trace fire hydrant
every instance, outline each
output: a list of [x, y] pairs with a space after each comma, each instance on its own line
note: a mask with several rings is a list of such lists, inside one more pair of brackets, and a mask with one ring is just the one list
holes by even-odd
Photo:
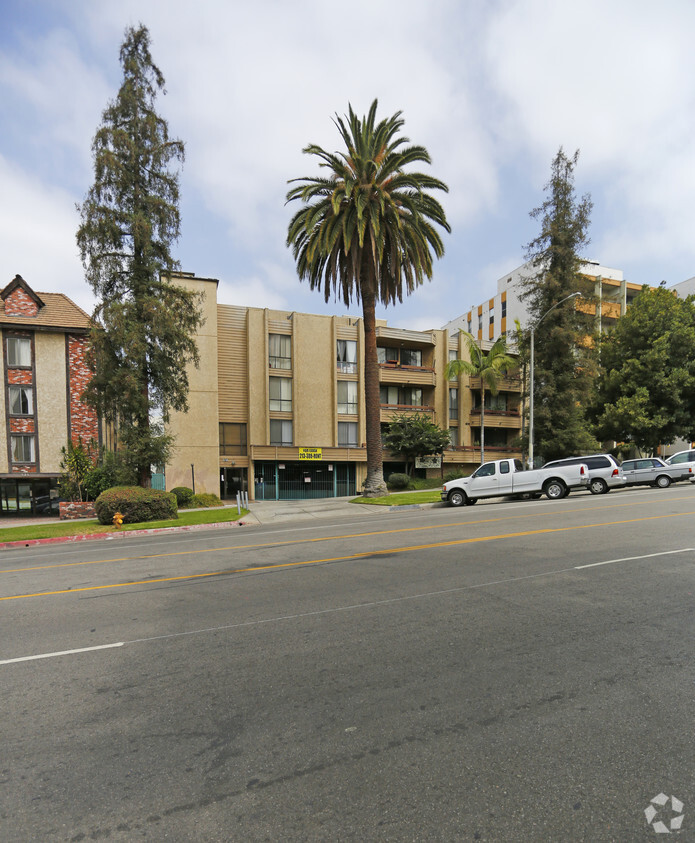
[[124, 520], [123, 516], [120, 512], [116, 512], [113, 517], [113, 523], [116, 529], [120, 529], [122, 525]]

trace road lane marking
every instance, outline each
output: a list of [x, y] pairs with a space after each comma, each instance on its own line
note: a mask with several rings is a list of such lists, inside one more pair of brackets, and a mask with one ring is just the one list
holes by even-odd
[[374, 549], [341, 556], [295, 562], [277, 563], [211, 572], [155, 578], [139, 581], [133, 581], [81, 587], [16, 595], [0, 596], [0, 601], [18, 600], [28, 598], [45, 597], [93, 591], [121, 589], [136, 586], [158, 584], [185, 580], [192, 581], [200, 579], [263, 571], [284, 569], [339, 562], [376, 556], [388, 555], [516, 538], [614, 526], [633, 523], [682, 517], [695, 515], [695, 512], [683, 512], [591, 524], [542, 529], [462, 539], [405, 547], [394, 547], [378, 550]]
[[598, 562], [583, 565], [575, 566], [575, 570], [579, 570], [622, 562], [653, 558], [668, 555], [695, 551], [695, 548], [682, 548], [682, 549], [666, 551], [630, 557], [626, 557]]
[[[122, 557], [100, 560], [91, 560], [7, 569], [0, 569], [0, 575], [85, 566], [202, 554], [291, 546], [299, 544], [306, 544], [364, 538], [386, 535], [497, 523], [511, 519], [525, 519], [537, 517], [536, 512], [520, 515], [512, 515], [473, 520], [394, 529], [290, 540], [273, 541], [246, 545], [239, 545], [193, 550], [189, 549], [172, 552]], [[600, 505], [570, 510], [566, 509], [559, 509], [549, 514], [562, 516], [570, 512], [588, 512], [595, 510], [619, 509], [634, 505], [634, 503], [620, 503], [622, 504]], [[684, 496], [674, 500], [686, 500]], [[301, 529], [320, 529], [318, 527]]]
[[40, 654], [3, 660], [0, 660], [0, 665], [4, 665], [21, 662], [52, 658], [62, 656], [114, 648], [123, 647], [125, 642], [116, 642], [118, 643], [107, 644], [75, 649]]

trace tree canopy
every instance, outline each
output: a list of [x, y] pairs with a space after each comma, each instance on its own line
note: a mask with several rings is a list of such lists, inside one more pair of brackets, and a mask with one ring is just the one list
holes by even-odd
[[[595, 332], [592, 284], [581, 274], [581, 251], [589, 244], [588, 231], [592, 202], [588, 195], [578, 199], [574, 187], [574, 172], [579, 153], [569, 158], [561, 147], [552, 163], [550, 179], [544, 188], [547, 196], [543, 203], [531, 212], [531, 217], [540, 221], [541, 231], [527, 246], [527, 257], [535, 272], [525, 282], [521, 297], [527, 303], [530, 324], [542, 324], [535, 333], [534, 400], [535, 450], [547, 460], [595, 449], [598, 444], [591, 433], [585, 414], [597, 369], [596, 359], [592, 337]], [[582, 304], [577, 307], [574, 299], [554, 307], [574, 292], [582, 293]]]
[[655, 289], [644, 286], [642, 291], [601, 344], [601, 363], [602, 371], [592, 412], [600, 438], [632, 443], [642, 450], [656, 454], [659, 445], [672, 443], [676, 438], [695, 439], [695, 298], [689, 297], [684, 301], [662, 286]]
[[202, 320], [198, 296], [171, 283], [171, 273], [178, 265], [172, 255], [172, 246], [180, 234], [179, 175], [175, 165], [185, 159], [183, 142], [170, 138], [167, 122], [155, 112], [156, 95], [164, 92], [164, 77], [151, 58], [149, 30], [142, 25], [127, 30], [119, 53], [124, 79], [116, 97], [107, 107], [93, 141], [94, 181], [79, 209], [81, 221], [76, 238], [87, 278], [97, 298], [89, 359], [93, 373], [85, 395], [107, 420], [118, 424], [119, 441], [132, 459], [142, 485], [149, 485], [151, 464], [166, 461], [172, 442], [155, 418], [167, 423], [171, 410], [186, 411], [188, 390], [187, 363], [199, 363], [194, 335]]
[[441, 455], [450, 442], [449, 433], [420, 413], [395, 415], [387, 427], [383, 442], [384, 446], [392, 452], [402, 454], [405, 460], [408, 474], [412, 472], [412, 463], [419, 457]]
[[448, 189], [444, 183], [429, 175], [407, 169], [415, 163], [430, 163], [430, 155], [423, 146], [408, 145], [410, 139], [400, 134], [404, 122], [400, 112], [376, 122], [377, 100], [373, 101], [368, 114], [360, 119], [350, 105], [347, 117], [333, 119], [346, 149], [333, 154], [312, 143], [303, 150], [315, 158], [324, 174], [290, 180], [296, 185], [287, 192], [287, 201], [299, 200], [303, 204], [290, 221], [286, 243], [292, 247], [300, 279], [309, 281], [311, 289], [321, 290], [327, 303], [332, 295], [349, 306], [353, 300], [362, 304], [365, 343], [365, 372], [367, 471], [364, 493], [367, 497], [387, 494], [383, 473], [380, 421], [379, 370], [376, 347], [376, 303], [394, 304], [432, 276], [433, 256], [442, 257], [445, 248], [435, 225], [450, 231], [443, 208], [429, 191]]

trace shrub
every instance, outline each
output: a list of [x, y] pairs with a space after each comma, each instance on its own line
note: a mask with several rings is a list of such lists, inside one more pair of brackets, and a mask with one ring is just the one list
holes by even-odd
[[397, 473], [393, 473], [389, 475], [387, 482], [389, 487], [393, 489], [407, 489], [410, 484], [410, 479], [407, 474]]
[[451, 482], [460, 478], [464, 475], [462, 471], [449, 471], [444, 476], [444, 483]]
[[112, 524], [114, 513], [119, 512], [123, 515], [123, 523], [136, 523], [149, 521], [174, 519], [178, 518], [176, 499], [173, 494], [158, 490], [129, 486], [118, 486], [101, 493], [95, 502], [95, 508], [98, 519], [101, 524]]
[[202, 508], [222, 506], [222, 501], [218, 496], [212, 493], [201, 493], [193, 496], [190, 501], [189, 506], [192, 508]]
[[189, 506], [194, 494], [193, 490], [187, 487], [175, 487], [170, 492], [175, 495], [179, 507], [184, 507]]
[[90, 499], [95, 500], [100, 494], [108, 489], [118, 486], [127, 486], [136, 485], [137, 479], [135, 472], [125, 464], [123, 457], [120, 453], [105, 451], [101, 456], [99, 463], [90, 470], [85, 478], [84, 487]]

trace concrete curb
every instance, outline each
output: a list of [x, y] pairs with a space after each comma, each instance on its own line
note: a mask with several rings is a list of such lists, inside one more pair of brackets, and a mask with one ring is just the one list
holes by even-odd
[[[164, 533], [179, 532], [194, 532], [214, 529], [245, 526], [247, 515], [243, 519], [227, 522], [216, 522], [211, 524], [189, 525], [182, 526], [135, 530], [122, 532], [98, 533], [70, 536], [0, 542], [0, 550], [39, 546], [49, 544], [77, 542], [96, 540], [103, 540], [124, 539], [134, 536], [152, 535]], [[254, 521], [250, 519], [248, 523], [253, 525]]]

